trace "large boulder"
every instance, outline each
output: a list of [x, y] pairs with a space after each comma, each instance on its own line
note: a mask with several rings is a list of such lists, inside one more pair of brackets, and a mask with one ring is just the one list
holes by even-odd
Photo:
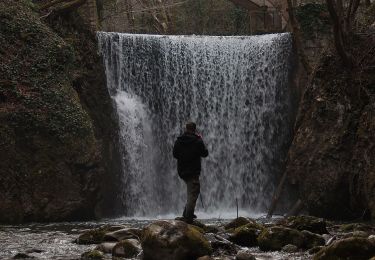
[[239, 217], [235, 219], [226, 224], [224, 227], [226, 230], [238, 228], [239, 227], [250, 223], [254, 223], [256, 222], [248, 218], [243, 217]]
[[118, 242], [102, 242], [102, 243], [95, 247], [95, 251], [96, 250], [100, 251], [106, 254], [108, 254], [112, 253], [112, 250], [117, 243]]
[[337, 260], [346, 259], [365, 260], [369, 259], [375, 255], [375, 244], [374, 242], [364, 238], [349, 238], [336, 241], [330, 245], [321, 249], [315, 256], [314, 254], [314, 260]]
[[304, 230], [319, 234], [327, 234], [328, 232], [325, 221], [323, 218], [319, 218], [311, 216], [291, 216], [284, 220], [281, 220], [279, 224], [283, 225], [290, 228], [296, 229], [301, 231]]
[[236, 254], [240, 247], [228, 240], [221, 236], [217, 234], [211, 233], [208, 233], [204, 234], [205, 238], [210, 242], [212, 248], [215, 252], [216, 253], [230, 255]]
[[92, 251], [88, 251], [82, 254], [80, 259], [83, 260], [99, 260], [104, 259], [104, 255], [103, 252], [96, 250], [90, 250]]
[[78, 244], [99, 244], [103, 242], [104, 241], [104, 237], [107, 231], [106, 230], [101, 228], [97, 228], [97, 229], [88, 230], [79, 235], [79, 237], [74, 241]]
[[144, 260], [158, 260], [162, 259], [177, 260], [194, 260], [199, 257], [211, 254], [212, 248], [209, 242], [198, 229], [181, 221], [175, 220], [171, 221], [157, 221], [145, 227], [143, 231], [143, 236], [141, 242], [144, 256]]
[[141, 229], [131, 228], [121, 228], [123, 229], [119, 229], [112, 232], [106, 233], [103, 239], [105, 241], [121, 241], [127, 239], [140, 239], [142, 235], [142, 231]]
[[250, 247], [258, 245], [257, 238], [264, 228], [262, 225], [255, 223], [248, 223], [248, 224], [240, 226], [240, 227], [234, 229], [230, 235], [229, 240], [241, 246], [246, 246]]
[[112, 256], [119, 257], [129, 258], [133, 258], [137, 256], [141, 251], [141, 246], [139, 241], [135, 239], [127, 239], [117, 243], [113, 248], [112, 251]]
[[124, 230], [124, 226], [112, 226], [107, 225], [96, 228], [84, 231], [75, 241], [78, 244], [99, 244], [105, 241], [121, 241], [116, 239], [112, 236], [109, 235], [113, 234], [116, 230]]
[[[65, 28], [65, 19], [50, 19], [60, 25], [53, 29], [45, 23], [48, 19], [40, 19], [40, 15], [33, 6], [32, 1], [16, 0], [1, 0], [0, 5], [0, 91], [0, 213], [0, 222], [10, 222], [15, 223], [33, 221], [43, 222], [88, 219], [100, 215], [100, 203], [107, 193], [101, 192], [114, 171], [110, 170], [116, 151], [110, 144], [116, 133], [116, 124], [112, 112], [111, 100], [107, 91], [104, 69], [98, 55], [95, 37], [87, 30], [71, 21]], [[59, 28], [63, 33], [57, 32]]]
[[325, 239], [320, 235], [310, 232], [306, 230], [301, 231], [304, 237], [304, 242], [303, 247], [307, 249], [310, 249], [314, 247], [321, 246], [325, 245]]
[[281, 250], [284, 246], [289, 244], [297, 246], [298, 248], [303, 247], [304, 241], [304, 235], [300, 231], [281, 226], [275, 226], [273, 227], [267, 228], [262, 231], [258, 238], [258, 244], [261, 250], [265, 251], [276, 250]]
[[[300, 104], [293, 141], [289, 151], [286, 167], [286, 173], [291, 184], [298, 188], [299, 197], [303, 200], [310, 215], [328, 218], [343, 219], [350, 219], [361, 217], [365, 211], [375, 218], [375, 145], [375, 104], [373, 100], [375, 79], [373, 70], [369, 69], [357, 74], [344, 68], [340, 57], [333, 51], [329, 50], [316, 68], [311, 84], [307, 86]], [[375, 45], [375, 39], [368, 36], [362, 36], [367, 39], [358, 39], [352, 47], [359, 50]], [[375, 61], [372, 55], [364, 55], [362, 62], [370, 68], [374, 66]], [[366, 93], [367, 98], [363, 97], [360, 93]]]

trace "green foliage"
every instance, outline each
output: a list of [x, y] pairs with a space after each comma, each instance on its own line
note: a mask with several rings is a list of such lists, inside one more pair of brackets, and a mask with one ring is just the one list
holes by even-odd
[[302, 5], [295, 8], [295, 11], [297, 19], [300, 24], [303, 33], [305, 38], [310, 39], [314, 37], [315, 33], [328, 33], [330, 29], [331, 24], [327, 8], [325, 4], [311, 3], [307, 3], [309, 4]]

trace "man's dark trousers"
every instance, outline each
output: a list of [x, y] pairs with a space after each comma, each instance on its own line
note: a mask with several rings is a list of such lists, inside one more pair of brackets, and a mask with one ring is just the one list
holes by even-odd
[[184, 211], [183, 215], [185, 218], [192, 219], [194, 215], [195, 205], [196, 207], [196, 202], [200, 193], [200, 184], [199, 175], [193, 175], [192, 177], [186, 178], [183, 179], [186, 185], [187, 189], [187, 200]]

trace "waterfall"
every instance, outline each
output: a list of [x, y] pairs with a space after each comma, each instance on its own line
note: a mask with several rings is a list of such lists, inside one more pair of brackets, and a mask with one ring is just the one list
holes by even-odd
[[204, 206], [198, 201], [198, 210], [213, 214], [218, 217], [234, 210], [238, 199], [240, 209], [251, 213], [264, 211], [270, 202], [282, 163], [286, 155], [286, 146], [290, 140], [290, 96], [289, 79], [292, 51], [292, 42], [290, 34], [273, 34], [258, 36], [232, 37], [144, 35], [98, 32], [99, 48], [105, 64], [108, 90], [112, 98], [117, 111], [120, 128], [120, 137], [119, 144], [122, 156], [123, 175], [121, 180], [123, 191], [120, 198], [123, 203], [123, 211], [126, 216], [153, 216], [169, 214], [181, 215], [186, 194], [184, 184], [177, 176], [175, 160], [172, 156], [172, 150], [175, 139], [183, 132], [184, 122], [195, 121], [210, 154], [208, 158], [202, 160], [201, 189]]

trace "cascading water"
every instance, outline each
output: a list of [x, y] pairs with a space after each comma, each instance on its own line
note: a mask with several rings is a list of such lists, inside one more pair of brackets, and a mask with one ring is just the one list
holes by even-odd
[[173, 36], [124, 34], [101, 32], [98, 35], [101, 53], [105, 63], [108, 89], [116, 107], [120, 126], [120, 143], [123, 160], [123, 193], [121, 199], [124, 205], [124, 214], [128, 216], [156, 216], [162, 214], [181, 214], [186, 194], [183, 182], [177, 177], [176, 162], [172, 156], [172, 150], [175, 139], [183, 130], [184, 122], [192, 120], [196, 122], [210, 153], [209, 157], [203, 160], [203, 168], [201, 176], [204, 210], [198, 201], [198, 208], [218, 217], [234, 211], [237, 198], [240, 208], [249, 212], [264, 211], [271, 198], [276, 178], [286, 151], [285, 146], [289, 141], [291, 127], [289, 77], [292, 47], [290, 34], [275, 34], [245, 37]]

